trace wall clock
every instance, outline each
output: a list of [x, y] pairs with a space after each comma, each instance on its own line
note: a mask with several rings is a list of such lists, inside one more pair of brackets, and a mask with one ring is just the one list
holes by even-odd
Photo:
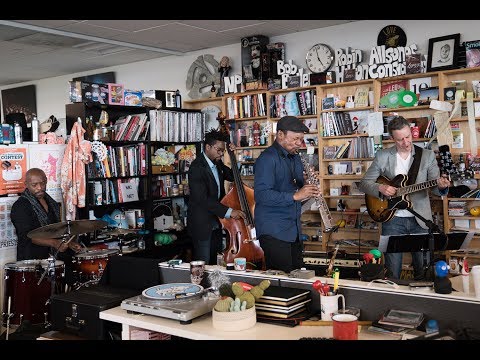
[[201, 113], [206, 115], [205, 116], [205, 131], [207, 131], [211, 129], [211, 128], [218, 129], [219, 127], [219, 123], [217, 119], [218, 115], [218, 113], [222, 111], [221, 110], [218, 106], [212, 105], [207, 105], [201, 109]]
[[306, 62], [308, 69], [314, 73], [324, 72], [328, 70], [332, 64], [334, 59], [333, 52], [330, 47], [324, 44], [319, 43], [315, 45], [307, 51], [306, 58]]

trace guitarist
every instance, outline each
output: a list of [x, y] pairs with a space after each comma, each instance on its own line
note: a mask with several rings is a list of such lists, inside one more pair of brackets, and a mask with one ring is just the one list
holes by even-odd
[[[450, 182], [446, 177], [440, 177], [440, 171], [436, 159], [435, 154], [432, 150], [422, 149], [412, 144], [412, 136], [409, 122], [403, 116], [396, 116], [388, 124], [388, 131], [394, 142], [395, 146], [377, 151], [375, 157], [360, 184], [359, 189], [367, 194], [380, 198], [382, 195], [386, 197], [396, 197], [397, 187], [390, 185], [377, 183], [378, 176], [383, 176], [391, 180], [400, 174], [408, 175], [416, 155], [422, 160], [415, 165], [419, 169], [410, 173], [409, 180], [415, 179], [413, 183], [419, 183], [437, 179], [437, 186], [432, 189], [433, 193], [440, 196], [447, 195]], [[382, 223], [382, 235], [403, 235], [428, 233], [428, 226], [406, 209], [395, 210], [394, 216], [389, 221]], [[428, 190], [424, 189], [407, 195], [413, 210], [428, 220], [432, 220], [432, 213]], [[385, 253], [385, 264], [388, 270], [393, 274], [393, 278], [399, 279], [402, 267], [403, 253]], [[423, 278], [423, 252], [412, 252], [414, 275], [417, 280]]]

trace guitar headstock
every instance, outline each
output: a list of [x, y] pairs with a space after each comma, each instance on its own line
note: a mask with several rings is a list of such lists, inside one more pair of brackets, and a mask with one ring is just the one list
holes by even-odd
[[457, 173], [457, 169], [453, 161], [449, 146], [447, 145], [442, 145], [440, 146], [439, 147], [439, 157], [437, 158], [437, 162], [440, 170], [440, 174], [443, 175], [448, 175], [449, 179], [451, 178], [451, 175]]

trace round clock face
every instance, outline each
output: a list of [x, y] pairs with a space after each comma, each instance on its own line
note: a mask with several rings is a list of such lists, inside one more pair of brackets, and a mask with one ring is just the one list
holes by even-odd
[[201, 113], [205, 114], [205, 131], [207, 131], [212, 128], [217, 129], [218, 129], [220, 124], [219, 123], [217, 119], [218, 113], [222, 111], [221, 110], [220, 108], [214, 105], [208, 105], [201, 109]]
[[306, 63], [309, 70], [315, 73], [327, 71], [333, 63], [334, 56], [332, 51], [327, 45], [323, 44], [315, 44], [312, 48], [308, 50], [306, 57]]

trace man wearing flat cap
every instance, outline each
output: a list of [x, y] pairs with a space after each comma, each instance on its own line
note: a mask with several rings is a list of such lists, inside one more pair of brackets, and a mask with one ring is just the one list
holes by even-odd
[[317, 185], [304, 184], [303, 167], [301, 160], [297, 152], [302, 146], [304, 134], [308, 132], [308, 128], [304, 123], [294, 116], [284, 116], [277, 122], [277, 132], [275, 142], [261, 153], [255, 163], [254, 193], [255, 199], [255, 211], [254, 216], [257, 236], [264, 252], [267, 269], [280, 270], [288, 273], [303, 266], [303, 259], [302, 255], [303, 245], [300, 239], [301, 229], [301, 202], [315, 196], [319, 196], [319, 190]]

